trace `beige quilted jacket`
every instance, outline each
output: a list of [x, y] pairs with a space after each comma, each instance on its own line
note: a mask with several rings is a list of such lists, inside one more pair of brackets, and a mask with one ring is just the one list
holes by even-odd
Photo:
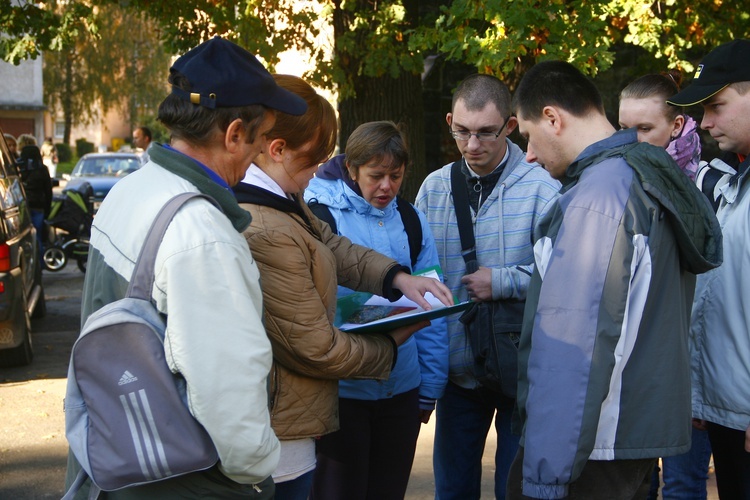
[[338, 379], [361, 378], [384, 379], [388, 377], [393, 363], [393, 349], [391, 341], [382, 335], [361, 335], [345, 333], [332, 326], [336, 304], [337, 282], [350, 288], [378, 294], [383, 294], [383, 281], [389, 270], [398, 264], [391, 259], [334, 234], [327, 225], [319, 223], [303, 202], [303, 209], [312, 224], [308, 224], [299, 214], [281, 211], [267, 206], [243, 203], [242, 207], [252, 214], [252, 223], [243, 233], [260, 270], [266, 329], [272, 344], [274, 361], [269, 382], [269, 402], [273, 428], [280, 440], [320, 436], [338, 430]]

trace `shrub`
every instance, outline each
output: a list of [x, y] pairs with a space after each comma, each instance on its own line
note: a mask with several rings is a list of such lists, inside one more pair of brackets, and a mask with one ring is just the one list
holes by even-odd
[[72, 158], [72, 150], [69, 144], [61, 143], [56, 144], [58, 160], [60, 162], [69, 162]]
[[90, 153], [94, 151], [94, 144], [90, 142], [83, 138], [81, 138], [76, 140], [76, 153], [79, 158], [85, 154]]

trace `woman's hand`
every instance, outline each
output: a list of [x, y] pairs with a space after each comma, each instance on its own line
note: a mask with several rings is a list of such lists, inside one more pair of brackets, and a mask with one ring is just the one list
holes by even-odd
[[398, 346], [402, 345], [405, 342], [417, 331], [430, 325], [430, 321], [426, 320], [422, 321], [398, 328], [391, 331], [387, 332], [387, 335], [390, 335]]
[[417, 276], [413, 276], [401, 271], [394, 276], [393, 287], [399, 290], [409, 299], [416, 303], [425, 310], [431, 310], [432, 308], [424, 298], [425, 293], [430, 292], [442, 303], [447, 306], [454, 305], [453, 297], [448, 287], [438, 280], [432, 278]]

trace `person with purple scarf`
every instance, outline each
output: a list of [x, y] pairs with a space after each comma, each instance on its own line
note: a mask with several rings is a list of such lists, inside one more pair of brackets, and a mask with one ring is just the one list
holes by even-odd
[[666, 100], [680, 90], [674, 73], [668, 75], [656, 74], [645, 75], [635, 80], [625, 87], [620, 94], [619, 121], [621, 128], [637, 128], [639, 142], [646, 142], [666, 149], [681, 169], [691, 180], [695, 179], [701, 152], [701, 145], [696, 122], [679, 107], [667, 104]]
[[[620, 94], [619, 123], [622, 128], [636, 128], [639, 142], [646, 142], [666, 149], [680, 168], [694, 182], [702, 149], [696, 123], [681, 107], [669, 105], [667, 99], [679, 92], [678, 81], [680, 74], [669, 73], [668, 75], [651, 74], [640, 77], [625, 87]], [[684, 454], [662, 458], [663, 498], [702, 500], [707, 499], [707, 488], [706, 483], [711, 452], [707, 431], [694, 422], [691, 450]], [[654, 471], [648, 499], [655, 500], [658, 496], [659, 482], [659, 470], [657, 466]]]

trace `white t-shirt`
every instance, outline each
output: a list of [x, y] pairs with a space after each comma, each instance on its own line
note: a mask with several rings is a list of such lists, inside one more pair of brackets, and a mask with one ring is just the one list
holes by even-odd
[[296, 440], [280, 440], [280, 458], [278, 466], [272, 475], [275, 483], [281, 483], [295, 479], [310, 471], [314, 470], [316, 466], [316, 460], [315, 443], [313, 438], [305, 438]]

